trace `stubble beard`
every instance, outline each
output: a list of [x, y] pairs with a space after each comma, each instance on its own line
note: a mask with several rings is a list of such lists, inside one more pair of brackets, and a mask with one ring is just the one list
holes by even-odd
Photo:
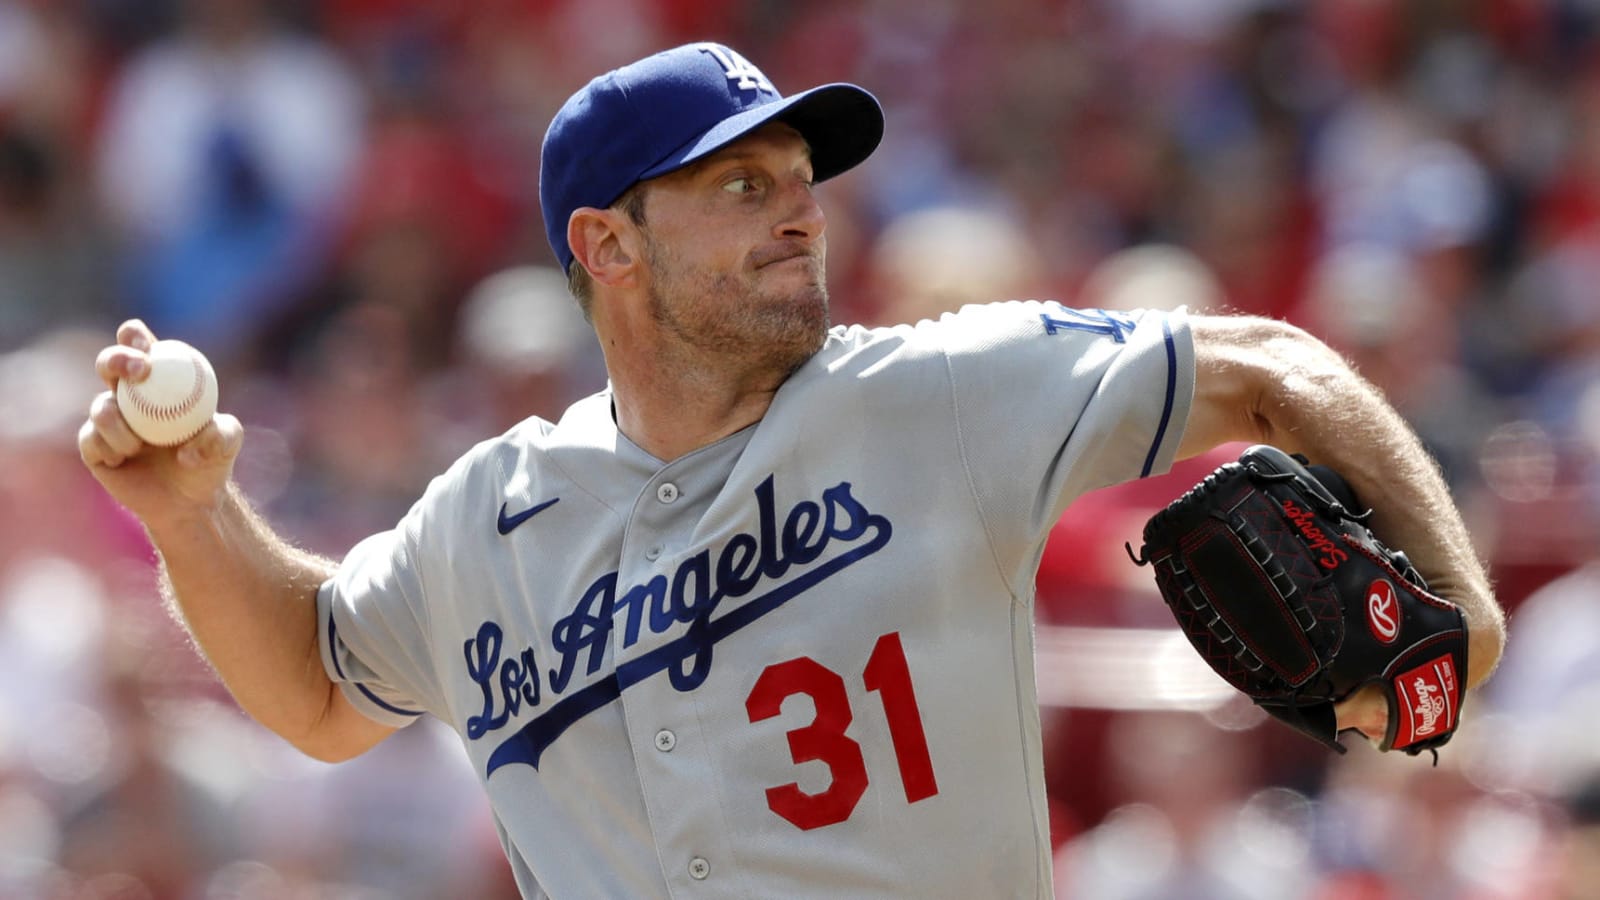
[[759, 377], [767, 373], [784, 379], [820, 350], [830, 326], [829, 303], [822, 258], [810, 262], [814, 270], [804, 286], [780, 292], [760, 289], [735, 273], [683, 273], [666, 252], [652, 243], [647, 250], [653, 277], [649, 297], [651, 318], [704, 361], [708, 357], [723, 360], [729, 371]]

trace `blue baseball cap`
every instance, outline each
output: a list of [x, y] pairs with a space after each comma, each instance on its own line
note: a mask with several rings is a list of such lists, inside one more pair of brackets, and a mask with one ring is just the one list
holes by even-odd
[[551, 123], [542, 145], [540, 200], [548, 239], [564, 272], [569, 270], [574, 257], [565, 237], [571, 213], [582, 207], [607, 208], [636, 183], [680, 169], [772, 121], [781, 121], [796, 129], [810, 145], [815, 181], [823, 181], [850, 169], [868, 157], [881, 140], [885, 124], [880, 104], [869, 92], [852, 84], [827, 84], [785, 98], [758, 69], [734, 50], [715, 43], [698, 43], [667, 50], [594, 78], [564, 104]]

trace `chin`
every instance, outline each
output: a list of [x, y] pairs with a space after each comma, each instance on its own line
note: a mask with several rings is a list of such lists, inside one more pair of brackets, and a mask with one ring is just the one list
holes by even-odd
[[813, 352], [821, 343], [831, 323], [829, 303], [826, 288], [819, 286], [812, 286], [775, 306], [773, 318], [783, 320], [783, 324], [777, 329], [783, 332], [793, 334], [796, 340], [803, 342], [810, 341], [814, 343]]
[[830, 323], [829, 309], [825, 290], [816, 290], [803, 298], [791, 297], [780, 303], [774, 303], [765, 310], [766, 314], [759, 316], [754, 338], [777, 368], [791, 371], [801, 365], [823, 346]]

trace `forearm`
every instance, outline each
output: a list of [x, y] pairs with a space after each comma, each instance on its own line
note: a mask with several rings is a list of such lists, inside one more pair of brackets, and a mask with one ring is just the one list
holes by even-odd
[[[1196, 399], [1241, 411], [1233, 438], [1269, 443], [1338, 471], [1373, 511], [1372, 528], [1387, 545], [1405, 551], [1436, 593], [1463, 606], [1470, 630], [1468, 685], [1478, 685], [1493, 671], [1504, 643], [1504, 616], [1445, 481], [1414, 432], [1377, 389], [1322, 343], [1281, 323], [1242, 320], [1221, 325], [1253, 332], [1247, 337], [1213, 344], [1208, 365], [1226, 372], [1233, 369], [1239, 376], [1208, 379], [1216, 391], [1242, 391], [1242, 397]], [[1244, 377], [1246, 371], [1264, 377]]]
[[260, 723], [302, 747], [328, 715], [333, 687], [323, 670], [317, 647], [316, 590], [334, 572], [334, 563], [289, 546], [263, 522], [237, 488], [230, 484], [223, 499], [213, 511], [149, 527], [162, 561], [164, 592], [174, 615], [180, 620], [241, 707]]

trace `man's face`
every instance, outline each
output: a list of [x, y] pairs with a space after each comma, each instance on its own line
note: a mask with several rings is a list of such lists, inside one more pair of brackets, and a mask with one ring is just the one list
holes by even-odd
[[789, 371], [819, 349], [829, 323], [825, 273], [825, 219], [811, 192], [812, 171], [807, 144], [792, 128], [775, 122], [682, 170], [651, 180], [646, 194], [643, 233], [652, 319], [665, 331], [689, 347], [756, 360]]

